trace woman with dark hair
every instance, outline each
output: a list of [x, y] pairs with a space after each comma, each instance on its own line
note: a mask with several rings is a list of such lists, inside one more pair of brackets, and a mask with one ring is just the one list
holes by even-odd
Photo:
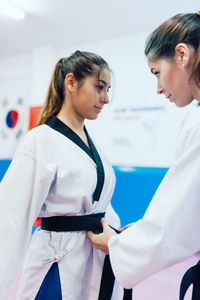
[[[108, 92], [110, 88], [111, 77], [109, 67], [103, 58], [93, 53], [77, 51], [69, 57], [60, 59], [55, 67], [50, 84], [46, 100], [40, 115], [37, 127], [29, 131], [25, 137], [0, 185], [0, 197], [1, 201], [0, 220], [0, 299], [2, 299], [25, 258], [17, 299], [22, 300], [81, 300], [107, 299], [99, 294], [102, 271], [105, 255], [94, 248], [91, 242], [86, 236], [86, 230], [98, 230], [102, 228], [100, 220], [105, 214], [112, 226], [119, 227], [119, 219], [111, 207], [110, 202], [115, 183], [115, 177], [112, 167], [88, 133], [84, 124], [85, 119], [95, 120], [101, 112], [105, 104], [109, 103]], [[37, 229], [28, 248], [33, 223], [39, 215], [41, 219], [41, 228]], [[119, 293], [116, 292], [114, 299], [120, 299]]]
[[[106, 220], [101, 220], [105, 231], [99, 235], [89, 232], [88, 236], [94, 244], [96, 248], [110, 254], [111, 263], [115, 276], [124, 287], [131, 288], [146, 278], [161, 270], [181, 261], [200, 251], [200, 137], [199, 108], [197, 108], [196, 118], [189, 119], [187, 128], [182, 133], [177, 159], [166, 175], [153, 198], [143, 218], [137, 222], [126, 226], [121, 234], [117, 235], [107, 224]], [[200, 102], [200, 10], [196, 13], [177, 14], [160, 25], [149, 37], [146, 43], [145, 52], [150, 70], [157, 77], [157, 93], [165, 95], [167, 99], [180, 107], [186, 106], [195, 99]], [[193, 299], [200, 299], [200, 268], [198, 264], [187, 273], [181, 286], [180, 300], [183, 298], [188, 286], [192, 283], [194, 284]]]

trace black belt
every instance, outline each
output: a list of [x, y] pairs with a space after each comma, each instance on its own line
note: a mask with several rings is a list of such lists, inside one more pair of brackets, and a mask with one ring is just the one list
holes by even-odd
[[191, 300], [200, 300], [200, 259], [197, 264], [189, 269], [187, 270], [182, 279], [180, 289], [179, 300], [183, 300], [186, 293], [191, 284], [193, 285], [192, 297]]
[[[58, 231], [56, 232], [65, 231], [82, 231], [82, 230], [86, 231], [90, 230], [94, 231], [97, 230], [102, 233], [101, 217], [102, 219], [106, 213], [99, 213], [95, 214], [78, 216], [56, 216], [45, 218], [41, 218], [41, 229], [51, 231]], [[99, 297], [98, 295], [98, 300], [110, 300], [112, 296], [115, 278], [112, 270], [110, 262], [109, 255], [106, 255], [104, 262], [102, 275], [101, 279]], [[132, 289], [124, 289], [124, 293], [123, 300], [132, 300]], [[120, 232], [112, 228], [118, 233]]]
[[75, 216], [54, 216], [45, 218], [41, 218], [41, 229], [51, 231], [55, 231], [59, 232], [64, 231], [81, 231], [98, 230], [102, 229], [101, 220], [105, 215], [105, 213], [98, 213], [96, 214], [87, 215]]

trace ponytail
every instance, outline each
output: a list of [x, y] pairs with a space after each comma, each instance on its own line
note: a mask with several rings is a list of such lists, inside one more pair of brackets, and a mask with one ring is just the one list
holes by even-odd
[[190, 79], [193, 78], [194, 78], [195, 82], [199, 89], [200, 87], [200, 42], [195, 56], [195, 59], [192, 71], [190, 78]]
[[58, 114], [62, 106], [63, 100], [63, 98], [59, 89], [59, 84], [58, 86], [59, 79], [58, 81], [60, 70], [60, 64], [61, 60], [59, 60], [56, 65], [52, 76], [48, 90], [46, 99], [42, 108], [37, 122], [36, 125], [37, 126], [44, 124], [47, 120], [48, 118], [54, 114]]

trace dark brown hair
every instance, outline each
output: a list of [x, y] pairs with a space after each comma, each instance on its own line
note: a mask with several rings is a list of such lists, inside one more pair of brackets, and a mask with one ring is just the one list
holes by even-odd
[[194, 63], [192, 73], [190, 78], [194, 78], [196, 83], [199, 88], [200, 86], [200, 11], [196, 12], [197, 13], [178, 14], [172, 17], [164, 22], [157, 28], [151, 33], [146, 42], [145, 49], [145, 55], [147, 56], [149, 55], [151, 60], [156, 60], [162, 57], [169, 59], [173, 59], [175, 52], [176, 45], [179, 43], [184, 43], [191, 46], [195, 50], [196, 54]]
[[44, 124], [49, 117], [54, 114], [58, 114], [62, 106], [65, 95], [64, 82], [65, 78], [68, 73], [73, 73], [76, 80], [80, 83], [88, 76], [97, 75], [105, 68], [110, 70], [108, 65], [106, 61], [100, 56], [96, 54], [89, 52], [83, 52], [78, 50], [69, 57], [67, 58], [61, 58], [57, 63], [53, 72], [53, 73], [48, 90], [47, 96], [45, 102], [43, 106], [38, 120], [36, 126]]

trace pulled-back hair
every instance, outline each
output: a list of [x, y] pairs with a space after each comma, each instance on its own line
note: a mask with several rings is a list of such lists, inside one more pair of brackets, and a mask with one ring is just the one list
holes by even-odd
[[110, 70], [108, 65], [106, 61], [100, 56], [96, 54], [89, 52], [83, 52], [78, 50], [69, 57], [67, 58], [61, 58], [57, 63], [53, 72], [53, 73], [48, 90], [47, 96], [45, 102], [43, 106], [36, 126], [44, 124], [49, 117], [54, 114], [58, 114], [61, 109], [65, 95], [65, 91], [64, 84], [65, 78], [68, 73], [73, 73], [76, 80], [80, 83], [88, 76], [97, 75], [105, 68]]
[[176, 45], [179, 43], [184, 43], [190, 46], [195, 50], [196, 54], [192, 72], [190, 79], [193, 77], [198, 87], [200, 87], [200, 11], [196, 12], [197, 13], [178, 14], [172, 17], [164, 22], [157, 28], [151, 33], [146, 42], [144, 54], [152, 60], [156, 60], [162, 57], [169, 59], [173, 59], [175, 52]]

